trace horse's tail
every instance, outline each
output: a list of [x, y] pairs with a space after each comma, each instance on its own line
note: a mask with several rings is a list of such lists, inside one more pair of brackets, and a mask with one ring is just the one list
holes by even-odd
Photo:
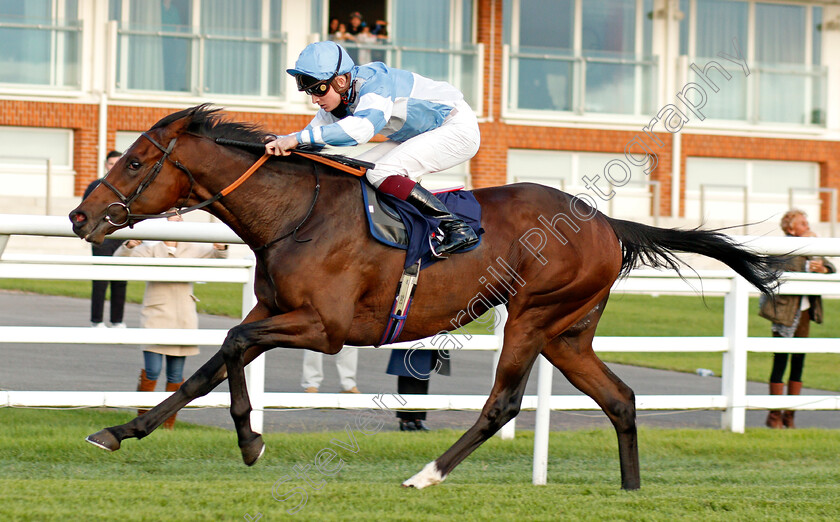
[[771, 294], [777, 289], [784, 261], [783, 256], [761, 255], [746, 248], [718, 230], [681, 229], [665, 229], [628, 221], [606, 217], [621, 242], [623, 255], [621, 275], [626, 275], [634, 266], [643, 265], [655, 268], [670, 268], [680, 273], [680, 262], [673, 252], [680, 251], [699, 254], [721, 261], [746, 279], [764, 294]]

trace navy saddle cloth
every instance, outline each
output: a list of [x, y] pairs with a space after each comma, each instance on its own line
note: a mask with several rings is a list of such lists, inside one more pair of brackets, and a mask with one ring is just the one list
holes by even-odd
[[[360, 179], [369, 228], [373, 237], [380, 242], [389, 246], [406, 250], [405, 269], [420, 260], [422, 270], [440, 260], [432, 254], [430, 241], [433, 233], [437, 230], [440, 220], [425, 216], [409, 203], [387, 194], [377, 192], [364, 177]], [[481, 208], [472, 192], [463, 190], [435, 194], [450, 211], [464, 220], [479, 236], [479, 242], [469, 248], [458, 251], [455, 255], [477, 248], [481, 242], [481, 234], [485, 233], [481, 226]]]

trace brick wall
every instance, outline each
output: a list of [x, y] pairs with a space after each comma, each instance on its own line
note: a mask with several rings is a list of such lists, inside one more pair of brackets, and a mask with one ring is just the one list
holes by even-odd
[[[481, 123], [482, 147], [470, 164], [473, 184], [477, 188], [504, 184], [507, 179], [507, 153], [510, 148], [596, 152], [615, 154], [616, 159], [623, 159], [625, 146], [641, 131], [624, 131], [512, 125], [501, 120], [502, 92], [503, 0], [477, 0], [477, 40], [485, 45], [484, 110], [486, 121]], [[688, 156], [704, 156], [818, 162], [820, 166], [820, 186], [840, 187], [840, 143], [815, 140], [796, 140], [683, 134], [681, 172], [685, 173], [685, 161]], [[88, 104], [5, 101], [0, 100], [0, 125], [47, 127], [72, 129], [74, 134], [75, 193], [80, 196], [88, 183], [96, 177], [98, 164], [102, 161], [106, 151], [98, 151], [98, 104]], [[107, 150], [114, 148], [117, 131], [140, 132], [146, 130], [161, 118], [184, 107], [157, 108], [111, 105], [108, 110], [107, 135]], [[672, 194], [672, 136], [660, 132], [665, 147], [650, 147], [658, 156], [658, 166], [649, 177], [661, 183], [660, 215], [670, 215], [672, 197], [680, 197], [680, 215], [684, 215], [685, 175], [681, 176], [678, 194]], [[256, 123], [277, 134], [289, 133], [303, 128], [310, 120], [309, 116], [232, 111], [227, 114], [233, 119]]]
[[[97, 124], [98, 106], [91, 104], [32, 102], [0, 100], [0, 125], [11, 126], [71, 129], [73, 133], [73, 162], [77, 175], [75, 182], [75, 193], [80, 196], [87, 184], [84, 180], [90, 181], [95, 178], [98, 158], [97, 144], [98, 138]], [[45, 147], [50, 145], [45, 143]]]

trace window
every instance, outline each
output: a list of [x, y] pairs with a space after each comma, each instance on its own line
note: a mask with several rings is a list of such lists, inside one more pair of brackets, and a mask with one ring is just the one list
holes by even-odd
[[[760, 221], [784, 212], [791, 205], [802, 208], [812, 215], [819, 216], [819, 164], [808, 162], [776, 161], [689, 157], [686, 161], [686, 217], [702, 217], [707, 221], [740, 221], [744, 218], [750, 221]], [[748, 204], [745, 209], [745, 196]]]
[[[632, 217], [651, 216], [652, 194], [648, 187], [649, 183], [642, 167], [630, 166], [629, 172], [611, 161], [624, 157], [619, 154], [561, 151], [553, 151], [518, 149], [508, 149], [508, 182], [512, 183], [525, 182], [536, 183], [549, 186], [573, 195], [583, 193], [593, 197], [602, 212], [615, 216]], [[610, 184], [604, 170], [610, 168], [610, 175], [614, 180], [622, 182], [621, 186]], [[584, 177], [588, 178], [590, 186], [594, 183], [604, 196], [587, 187], [587, 182]], [[615, 193], [608, 201], [604, 200], [611, 192]]]
[[161, 2], [144, 0], [111, 0], [111, 17], [119, 22], [117, 87], [121, 90], [163, 91], [196, 95], [216, 94], [246, 96], [281, 96], [283, 91], [283, 50], [286, 38], [280, 31], [281, 0], [165, 0]]
[[[387, 37], [368, 42], [339, 40], [357, 64], [363, 64], [372, 61], [381, 61], [390, 66], [411, 71], [436, 80], [449, 82], [461, 90], [466, 100], [477, 113], [481, 114], [482, 46], [473, 43], [474, 3], [470, 0], [429, 0], [421, 2], [414, 0], [368, 0], [364, 2], [341, 1], [333, 0], [330, 4], [329, 19], [337, 18], [339, 23], [346, 23], [350, 12], [358, 10], [364, 15], [366, 24], [374, 30], [378, 19], [385, 22]], [[324, 38], [330, 37], [331, 31], [328, 27], [324, 29]]]
[[14, 196], [43, 197], [47, 194], [46, 187], [47, 175], [51, 177], [50, 187], [53, 196], [69, 197], [73, 195], [74, 174], [73, 169], [73, 132], [69, 129], [54, 129], [23, 127], [0, 126], [0, 182], [4, 188], [3, 196]]
[[80, 88], [81, 23], [78, 17], [78, 0], [0, 0], [0, 83], [45, 86], [64, 88]]
[[[751, 123], [763, 123], [813, 125], [825, 125], [825, 102], [826, 69], [821, 64], [822, 8], [815, 6], [719, 0], [682, 0], [679, 5], [685, 16], [680, 25], [681, 52], [692, 57], [691, 62], [702, 64], [714, 59], [729, 69], [733, 76], [726, 84], [727, 95], [710, 97], [704, 112], [710, 118], [728, 120], [745, 120]], [[747, 61], [750, 71], [749, 77], [731, 63], [715, 58], [721, 51], [734, 56], [733, 38], [737, 38], [741, 54]], [[693, 82], [695, 77], [692, 72], [689, 76]]]
[[562, 0], [547, 2], [536, 0], [506, 0], [506, 36], [509, 56], [508, 107], [516, 111], [553, 111], [637, 115], [647, 114], [652, 111], [656, 100], [656, 59], [651, 55], [653, 0]]
[[141, 133], [132, 131], [116, 131], [115, 150], [124, 153], [135, 141], [141, 137]]

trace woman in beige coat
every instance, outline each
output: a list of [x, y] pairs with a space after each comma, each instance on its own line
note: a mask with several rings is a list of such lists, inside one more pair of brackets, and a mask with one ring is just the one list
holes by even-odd
[[[141, 327], [148, 328], [197, 329], [198, 325], [196, 306], [197, 300], [193, 294], [193, 282], [166, 282], [148, 281], [146, 285], [141, 316]], [[167, 346], [155, 345], [143, 347], [144, 364], [145, 368], [141, 370], [137, 391], [154, 391], [156, 383], [162, 369], [164, 356], [166, 357], [166, 392], [177, 391], [183, 382], [183, 369], [186, 356], [196, 355], [200, 352], [197, 346]], [[227, 258], [228, 254], [227, 245], [219, 244], [212, 245], [171, 241], [155, 242], [143, 242], [136, 240], [128, 240], [113, 255], [124, 256], [166, 258]], [[174, 426], [175, 414], [165, 421], [164, 427], [171, 430]], [[181, 221], [182, 217], [175, 215], [167, 219], [171, 221]], [[147, 410], [138, 410], [138, 414], [143, 414]]]
[[[823, 321], [823, 308], [820, 296], [778, 295], [773, 298], [761, 297], [759, 315], [772, 322], [772, 333], [774, 337], [799, 338], [809, 338], [811, 321], [821, 325]], [[790, 256], [784, 269], [790, 272], [807, 272], [827, 274], [836, 272], [835, 266], [822, 256]], [[815, 233], [811, 230], [805, 213], [797, 208], [785, 212], [780, 225], [786, 236], [793, 237], [816, 237]], [[771, 395], [784, 395], [784, 375], [788, 360], [788, 353], [775, 353], [769, 383]], [[790, 354], [790, 370], [788, 384], [788, 395], [799, 395], [802, 388], [802, 375], [805, 357], [804, 353]], [[795, 428], [794, 410], [770, 410], [765, 424], [773, 429]]]

